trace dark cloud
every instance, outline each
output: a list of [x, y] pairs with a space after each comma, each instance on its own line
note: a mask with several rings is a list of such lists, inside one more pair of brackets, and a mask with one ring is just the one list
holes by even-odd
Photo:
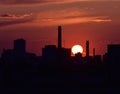
[[53, 2], [55, 0], [0, 0], [0, 4], [25, 4], [38, 3], [42, 3]]
[[12, 17], [12, 15], [6, 14], [2, 14], [3, 15], [0, 15], [1, 18], [4, 17], [2, 18], [6, 17], [4, 18], [8, 17]]
[[3, 14], [1, 15], [0, 16], [0, 28], [2, 26], [6, 26], [16, 24], [24, 23], [29, 22], [33, 20], [33, 18], [32, 14], [16, 15], [8, 14]]

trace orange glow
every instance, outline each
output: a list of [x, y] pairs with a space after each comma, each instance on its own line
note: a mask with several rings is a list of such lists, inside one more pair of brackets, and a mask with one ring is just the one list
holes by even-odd
[[79, 53], [83, 53], [83, 47], [80, 45], [74, 45], [72, 48], [72, 53], [75, 54]]

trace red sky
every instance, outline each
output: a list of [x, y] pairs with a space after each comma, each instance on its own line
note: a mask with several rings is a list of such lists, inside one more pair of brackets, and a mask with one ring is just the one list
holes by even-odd
[[17, 38], [22, 38], [26, 39], [27, 45], [27, 50], [31, 52], [37, 53], [37, 55], [41, 55], [41, 48], [45, 46], [47, 44], [57, 44], [57, 27], [58, 25], [62, 25], [63, 29], [63, 46], [69, 48], [71, 48], [73, 45], [78, 44], [82, 45], [85, 50], [85, 41], [88, 40], [90, 41], [90, 51], [92, 54], [92, 48], [96, 48], [96, 53], [99, 54], [103, 54], [106, 52], [107, 44], [115, 44], [120, 43], [120, 17], [120, 0], [114, 1], [116, 0], [108, 0], [110, 1], [105, 0], [101, 1], [102, 0], [86, 0], [88, 1], [80, 0], [29, 0], [1, 0], [0, 3], [0, 52], [1, 54], [3, 48], [12, 48], [13, 46], [13, 40]]

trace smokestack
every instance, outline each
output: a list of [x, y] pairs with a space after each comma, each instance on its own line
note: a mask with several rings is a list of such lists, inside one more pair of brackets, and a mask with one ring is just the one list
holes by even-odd
[[87, 40], [86, 43], [86, 57], [89, 57], [89, 40]]
[[95, 48], [93, 48], [93, 57], [95, 57]]
[[60, 26], [58, 26], [58, 48], [62, 48], [62, 27]]

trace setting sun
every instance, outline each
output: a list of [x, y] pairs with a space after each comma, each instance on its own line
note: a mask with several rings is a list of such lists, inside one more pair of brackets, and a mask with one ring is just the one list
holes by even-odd
[[83, 53], [83, 47], [80, 45], [74, 45], [72, 48], [72, 53], [75, 54], [79, 53]]

